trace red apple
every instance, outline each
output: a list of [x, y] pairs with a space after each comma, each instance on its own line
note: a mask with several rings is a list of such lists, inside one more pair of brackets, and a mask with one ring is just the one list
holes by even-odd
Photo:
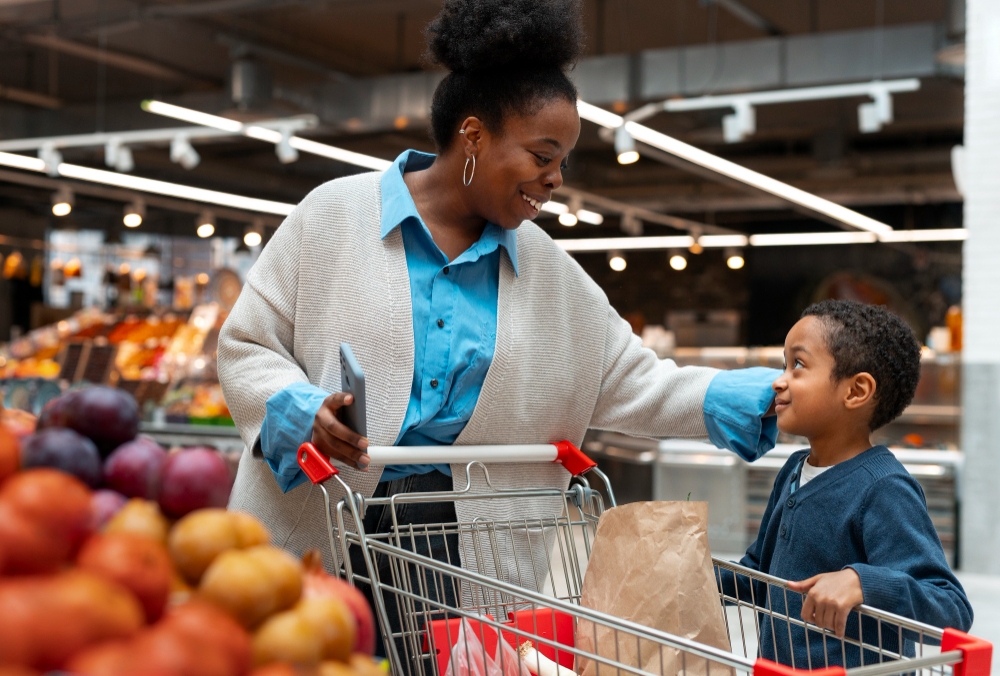
[[128, 497], [155, 500], [160, 485], [162, 468], [168, 457], [166, 450], [153, 440], [147, 437], [141, 436], [118, 447], [104, 462], [104, 481], [106, 486]]
[[233, 478], [225, 460], [219, 452], [214, 449], [201, 447], [183, 450], [170, 454], [163, 466], [158, 498], [159, 504], [164, 513], [173, 518], [179, 518], [198, 509], [213, 507], [226, 508], [233, 483]]

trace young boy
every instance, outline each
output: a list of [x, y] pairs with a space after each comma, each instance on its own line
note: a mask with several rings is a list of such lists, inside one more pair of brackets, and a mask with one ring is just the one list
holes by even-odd
[[[907, 324], [884, 308], [847, 301], [826, 301], [809, 307], [788, 334], [784, 346], [785, 369], [773, 384], [779, 430], [808, 438], [810, 448], [793, 454], [777, 476], [757, 537], [740, 563], [749, 568], [791, 581], [792, 594], [757, 582], [753, 591], [759, 605], [767, 598], [770, 609], [795, 617], [849, 638], [843, 642], [822, 635], [760, 614], [760, 644], [762, 656], [798, 668], [819, 668], [826, 665], [860, 666], [862, 655], [849, 639], [858, 640], [858, 615], [849, 611], [862, 603], [925, 623], [967, 631], [972, 623], [972, 609], [962, 587], [950, 569], [927, 511], [923, 490], [885, 446], [872, 446], [871, 433], [899, 416], [914, 396], [920, 374], [920, 348]], [[866, 618], [862, 625], [865, 643], [899, 653], [899, 627]], [[865, 650], [864, 663], [879, 662], [877, 653]], [[741, 598], [749, 598], [750, 588], [742, 577]]]

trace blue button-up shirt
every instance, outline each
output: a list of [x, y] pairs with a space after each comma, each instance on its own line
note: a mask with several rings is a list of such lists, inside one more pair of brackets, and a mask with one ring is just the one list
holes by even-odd
[[[381, 237], [401, 228], [410, 283], [414, 337], [414, 369], [408, 406], [396, 446], [452, 445], [471, 417], [495, 351], [501, 247], [506, 251], [517, 275], [516, 232], [489, 223], [478, 241], [451, 262], [433, 240], [414, 203], [403, 179], [403, 172], [428, 168], [435, 157], [412, 150], [402, 153], [381, 179]], [[704, 405], [705, 419], [711, 441], [721, 448], [729, 448], [749, 461], [755, 459], [774, 446], [777, 433], [775, 418], [761, 419], [774, 397], [770, 385], [779, 373], [768, 368], [721, 372], [711, 382]], [[269, 397], [260, 436], [261, 450], [282, 490], [287, 492], [307, 479], [296, 463], [296, 448], [311, 437], [313, 418], [329, 393], [309, 383], [295, 383]], [[387, 466], [382, 476], [383, 482], [436, 469], [450, 475], [449, 465]]]

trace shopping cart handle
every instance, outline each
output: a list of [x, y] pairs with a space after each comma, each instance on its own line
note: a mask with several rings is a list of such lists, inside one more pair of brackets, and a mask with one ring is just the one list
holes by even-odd
[[[555, 462], [561, 464], [574, 476], [579, 476], [598, 465], [569, 441], [561, 441], [553, 444], [519, 445], [435, 446], [420, 447], [416, 446], [401, 447], [373, 446], [366, 449], [373, 465], [439, 464], [479, 462]], [[322, 483], [339, 472], [330, 461], [311, 442], [300, 445], [298, 456], [298, 464], [313, 483]]]
[[340, 473], [332, 464], [329, 459], [318, 450], [312, 443], [306, 442], [299, 447], [297, 460], [300, 467], [313, 484], [319, 484]]

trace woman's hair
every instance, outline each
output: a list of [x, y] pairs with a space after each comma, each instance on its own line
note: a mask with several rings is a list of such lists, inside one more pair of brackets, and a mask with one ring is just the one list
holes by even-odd
[[449, 147], [461, 122], [470, 115], [477, 116], [493, 133], [502, 133], [504, 120], [510, 115], [531, 115], [548, 101], [561, 98], [575, 104], [577, 90], [564, 71], [574, 64], [582, 51], [583, 35], [579, 0], [445, 0], [443, 9], [426, 29], [430, 59], [452, 71], [436, 87], [431, 106], [432, 137], [441, 152]]

